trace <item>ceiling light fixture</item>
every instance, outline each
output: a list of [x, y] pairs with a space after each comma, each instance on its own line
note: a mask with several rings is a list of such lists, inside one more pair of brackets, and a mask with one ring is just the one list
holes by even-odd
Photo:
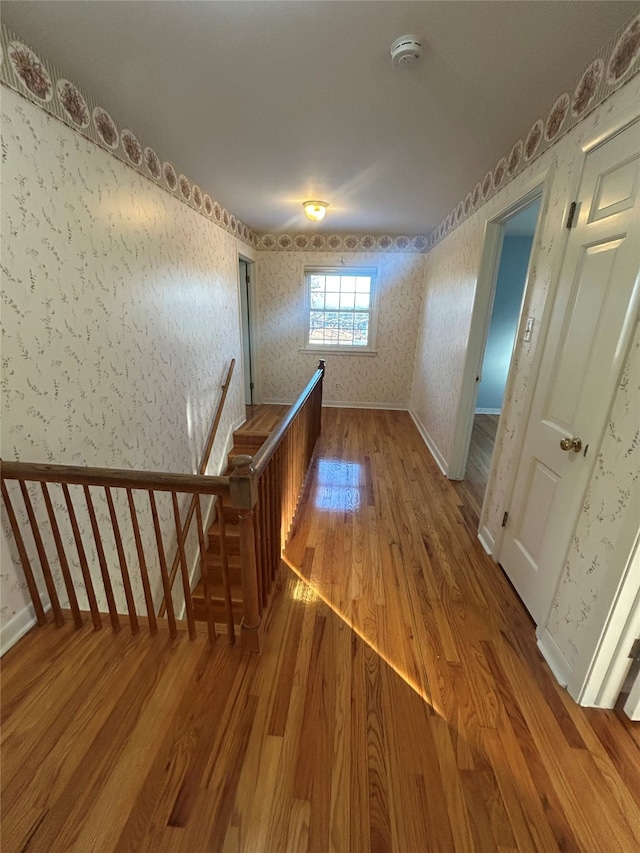
[[414, 35], [407, 35], [397, 38], [392, 44], [390, 50], [393, 65], [405, 68], [411, 68], [416, 65], [423, 53], [423, 44], [422, 39]]
[[309, 200], [302, 203], [307, 218], [313, 221], [319, 221], [323, 219], [329, 205], [325, 201]]

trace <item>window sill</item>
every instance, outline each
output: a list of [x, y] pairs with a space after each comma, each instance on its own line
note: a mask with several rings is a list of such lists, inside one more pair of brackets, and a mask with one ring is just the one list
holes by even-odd
[[364, 356], [373, 357], [377, 357], [377, 350], [361, 349], [354, 347], [350, 348], [326, 347], [300, 347], [299, 352], [312, 354], [333, 355], [341, 355], [361, 357]]

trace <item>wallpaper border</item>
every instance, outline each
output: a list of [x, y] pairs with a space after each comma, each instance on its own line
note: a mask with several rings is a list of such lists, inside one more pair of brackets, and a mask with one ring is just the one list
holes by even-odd
[[251, 228], [223, 207], [208, 193], [175, 168], [171, 162], [162, 160], [153, 147], [144, 145], [133, 131], [118, 124], [108, 111], [96, 102], [90, 95], [63, 76], [60, 71], [34, 51], [17, 35], [2, 24], [0, 35], [0, 82], [115, 157], [154, 184], [245, 243], [255, 248], [259, 238]]
[[525, 137], [516, 141], [511, 148], [497, 163], [453, 209], [427, 237], [426, 252], [432, 249], [526, 168], [554, 145], [609, 97], [633, 78], [640, 70], [640, 13], [635, 13], [597, 53], [579, 75], [571, 95], [567, 92], [560, 94], [553, 103], [545, 120], [541, 118], [536, 119]]
[[244, 242], [260, 251], [428, 252], [518, 175], [640, 71], [640, 13], [636, 13], [597, 53], [579, 75], [571, 94], [565, 91], [555, 99], [545, 120], [537, 118], [524, 139], [518, 139], [499, 161], [428, 235], [318, 234], [258, 234], [226, 209], [167, 161], [162, 161], [154, 149], [141, 143], [129, 128], [120, 129], [109, 113], [36, 53], [8, 28], [2, 24], [0, 43], [0, 82], [18, 93], [113, 155], [149, 180]]

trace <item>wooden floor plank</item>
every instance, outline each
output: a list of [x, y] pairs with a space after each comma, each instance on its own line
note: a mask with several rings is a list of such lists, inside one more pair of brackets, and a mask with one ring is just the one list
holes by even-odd
[[478, 511], [463, 490], [442, 477], [406, 412], [324, 409], [323, 432], [282, 568], [281, 589], [269, 614], [265, 649], [259, 658], [227, 646], [224, 636], [211, 647], [206, 636], [169, 638], [49, 626], [32, 630], [2, 661], [2, 853], [104, 850], [203, 853], [418, 853], [496, 850], [502, 853], [629, 851], [640, 849], [640, 741], [632, 724], [615, 713], [578, 708], [557, 684], [537, 649], [533, 624], [500, 569], [485, 554], [474, 533]]

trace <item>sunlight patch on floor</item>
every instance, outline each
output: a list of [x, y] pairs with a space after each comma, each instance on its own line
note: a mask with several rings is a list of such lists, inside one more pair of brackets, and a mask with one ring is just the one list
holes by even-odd
[[[294, 587], [293, 596], [294, 600], [306, 602], [315, 602], [320, 600], [325, 604], [368, 646], [412, 689], [440, 716], [444, 718], [442, 710], [433, 702], [433, 698], [425, 692], [422, 686], [411, 677], [398, 662], [389, 657], [371, 638], [366, 636], [358, 626], [354, 625], [351, 619], [337, 608], [316, 586], [301, 574], [301, 570], [296, 566], [283, 554], [282, 560], [295, 574], [299, 579]], [[309, 591], [303, 591], [303, 586]]]
[[332, 459], [318, 459], [314, 504], [317, 509], [328, 511], [354, 512], [361, 508], [363, 489], [362, 476], [362, 464], [355, 462], [348, 462]]

